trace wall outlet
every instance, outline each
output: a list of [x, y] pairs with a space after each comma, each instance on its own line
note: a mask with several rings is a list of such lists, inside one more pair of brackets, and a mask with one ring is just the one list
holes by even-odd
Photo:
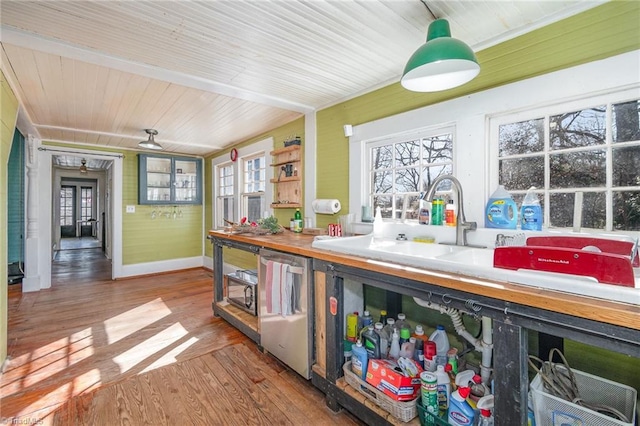
[[126, 208], [126, 213], [135, 213], [135, 205], [127, 205]]

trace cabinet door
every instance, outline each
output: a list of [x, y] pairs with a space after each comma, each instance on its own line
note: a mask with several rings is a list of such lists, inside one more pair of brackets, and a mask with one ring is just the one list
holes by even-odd
[[156, 157], [151, 157], [144, 155], [139, 155], [139, 204], [156, 204], [171, 203], [172, 158]]
[[184, 203], [188, 204], [195, 203], [199, 204], [201, 200], [200, 173], [200, 160], [196, 159], [176, 159], [174, 161], [175, 172], [174, 189], [174, 199], [176, 203]]
[[202, 169], [202, 163], [200, 159], [182, 157], [160, 156], [139, 154], [139, 191], [138, 200], [139, 204], [150, 204], [154, 205], [171, 204], [202, 204], [202, 187], [201, 183]]

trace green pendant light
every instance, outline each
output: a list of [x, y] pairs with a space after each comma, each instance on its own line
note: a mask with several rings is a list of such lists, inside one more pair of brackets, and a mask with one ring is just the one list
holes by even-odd
[[404, 70], [401, 83], [405, 89], [418, 92], [432, 92], [445, 90], [459, 86], [468, 82], [478, 75], [480, 68], [476, 57], [472, 49], [460, 40], [452, 38], [448, 21], [444, 19], [437, 19], [429, 25], [426, 43], [419, 48], [410, 58]]

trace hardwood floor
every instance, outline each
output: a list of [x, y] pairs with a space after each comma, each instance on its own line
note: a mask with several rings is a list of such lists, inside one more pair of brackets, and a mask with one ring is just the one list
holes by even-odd
[[323, 394], [271, 356], [260, 353], [255, 344], [223, 320], [211, 316], [212, 273], [203, 269], [114, 281], [110, 280], [110, 264], [97, 249], [61, 251], [53, 265], [52, 288], [33, 293], [22, 293], [19, 285], [10, 285], [9, 296], [8, 349], [10, 360], [0, 381], [0, 419], [11, 421], [32, 422], [43, 419], [43, 424], [71, 425], [162, 424], [308, 424], [311, 416], [314, 424], [361, 424], [346, 413], [333, 414], [325, 407]]

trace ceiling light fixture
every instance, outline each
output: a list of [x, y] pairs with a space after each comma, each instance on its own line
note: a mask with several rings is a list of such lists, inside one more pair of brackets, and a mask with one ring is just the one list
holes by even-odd
[[476, 57], [472, 49], [462, 41], [452, 38], [448, 21], [444, 19], [437, 19], [429, 25], [426, 43], [416, 50], [407, 63], [401, 79], [401, 84], [405, 89], [418, 92], [432, 92], [445, 90], [459, 86], [468, 82], [478, 75], [480, 68]]
[[88, 170], [86, 164], [86, 160], [83, 158], [81, 161], [81, 165], [79, 168], [79, 172], [84, 174], [88, 173]]
[[138, 145], [140, 147], [155, 150], [163, 150], [163, 147], [154, 140], [154, 136], [158, 134], [158, 132], [154, 129], [145, 129], [145, 132], [149, 135], [148, 140], [139, 142]]

